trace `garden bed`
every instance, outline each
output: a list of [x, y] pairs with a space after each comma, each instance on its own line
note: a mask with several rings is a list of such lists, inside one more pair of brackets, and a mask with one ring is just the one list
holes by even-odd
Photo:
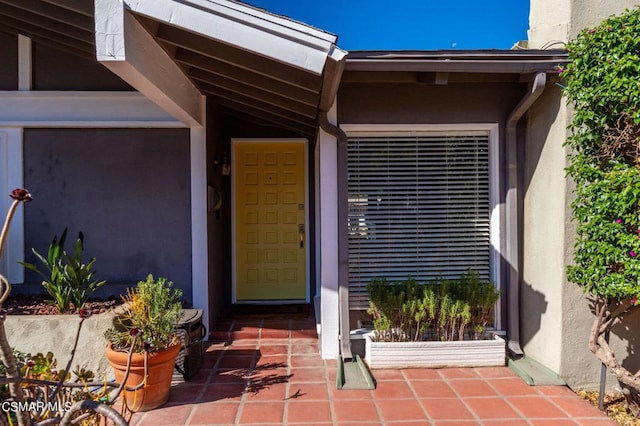
[[[68, 312], [60, 313], [56, 306], [47, 301], [52, 297], [42, 294], [17, 294], [15, 295], [10, 295], [8, 299], [2, 304], [2, 313], [9, 315], [77, 315], [75, 308]], [[93, 315], [107, 312], [112, 310], [123, 303], [120, 297], [113, 297], [102, 299], [97, 298], [88, 300], [83, 307], [87, 308]]]
[[[43, 301], [45, 297], [37, 296], [24, 296], [16, 295], [8, 298], [2, 309], [5, 316], [4, 326], [11, 345], [21, 352], [34, 354], [52, 352], [58, 361], [58, 369], [65, 367], [71, 355], [76, 334], [81, 318], [75, 313], [59, 314], [56, 308]], [[86, 307], [92, 311], [93, 315], [84, 320], [72, 366], [72, 371], [78, 366], [91, 370], [99, 377], [111, 374], [105, 355], [106, 341], [103, 336], [106, 329], [112, 325], [116, 307], [122, 303], [118, 300], [110, 299], [101, 301], [95, 300], [87, 303]]]

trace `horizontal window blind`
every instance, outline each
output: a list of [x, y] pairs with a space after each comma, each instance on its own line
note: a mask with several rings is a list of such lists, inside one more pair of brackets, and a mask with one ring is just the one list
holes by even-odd
[[441, 277], [456, 278], [470, 267], [477, 270], [484, 279], [490, 279], [490, 243], [489, 136], [484, 132], [477, 134], [454, 134], [450, 136], [439, 134], [415, 136], [367, 136], [349, 137], [348, 147], [349, 255], [350, 309], [362, 309], [368, 307], [366, 286], [374, 277], [384, 277], [392, 281], [406, 279], [409, 275], [420, 281]]

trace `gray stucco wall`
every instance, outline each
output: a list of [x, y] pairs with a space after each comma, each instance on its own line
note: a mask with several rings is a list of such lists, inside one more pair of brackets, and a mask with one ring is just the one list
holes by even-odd
[[[564, 267], [572, 262], [572, 253], [575, 235], [575, 224], [571, 221], [572, 183], [566, 177], [564, 170], [567, 165], [566, 151], [562, 146], [567, 137], [567, 127], [571, 120], [571, 114], [557, 86], [548, 86], [541, 98], [531, 109], [528, 116], [527, 145], [524, 180], [523, 251], [522, 332], [523, 348], [526, 353], [561, 375], [573, 389], [597, 389], [601, 365], [588, 349], [588, 338], [593, 319], [587, 299], [579, 287], [567, 281]], [[531, 0], [529, 48], [561, 47], [582, 29], [594, 26], [607, 16], [621, 13], [637, 4], [637, 0]], [[631, 355], [637, 353], [638, 330], [620, 329], [611, 337], [614, 348], [627, 367], [638, 368]], [[608, 383], [610, 389], [615, 387], [615, 381], [609, 376]]]
[[[189, 131], [182, 129], [24, 129], [24, 157], [25, 185], [32, 193], [35, 199], [25, 207], [25, 259], [30, 262], [35, 262], [31, 247], [44, 254], [53, 236], [61, 233], [66, 226], [69, 230], [67, 249], [71, 248], [80, 230], [85, 233], [85, 254], [97, 259], [95, 266], [99, 277], [105, 279], [113, 286], [120, 283], [133, 285], [150, 273], [157, 277], [164, 276], [182, 289], [186, 300], [191, 302], [191, 252]], [[39, 284], [38, 276], [29, 272], [25, 281]]]
[[504, 123], [507, 115], [521, 98], [526, 90], [526, 86], [513, 83], [469, 83], [444, 85], [377, 83], [373, 84], [361, 83], [341, 84], [338, 96], [338, 120], [339, 124], [370, 123], [496, 123]]
[[231, 180], [229, 176], [222, 176], [216, 168], [214, 162], [222, 157], [224, 153], [229, 153], [228, 146], [222, 143], [220, 131], [220, 116], [213, 105], [207, 104], [207, 111], [207, 148], [208, 184], [220, 191], [222, 198], [221, 210], [214, 212], [209, 212], [207, 224], [208, 230], [208, 256], [209, 278], [209, 315], [212, 323], [224, 315], [229, 309], [231, 298], [231, 213], [230, 200], [231, 190], [230, 186]]
[[122, 90], [126, 91], [133, 90], [129, 85], [98, 62], [93, 58], [86, 58], [71, 54], [55, 48], [32, 42], [32, 51], [33, 63], [32, 67], [33, 77], [33, 90], [68, 90], [91, 91], [99, 90], [118, 91]]

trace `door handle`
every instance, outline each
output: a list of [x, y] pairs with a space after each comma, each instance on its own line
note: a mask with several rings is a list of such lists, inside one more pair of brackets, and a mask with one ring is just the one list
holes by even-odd
[[298, 225], [299, 229], [300, 244], [300, 248], [304, 248], [304, 241], [305, 233], [304, 224], [300, 224]]

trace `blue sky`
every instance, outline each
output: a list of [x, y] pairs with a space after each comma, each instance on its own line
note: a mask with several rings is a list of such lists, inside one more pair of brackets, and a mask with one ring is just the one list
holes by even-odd
[[314, 26], [338, 35], [338, 47], [348, 50], [476, 49], [510, 49], [517, 41], [527, 39], [529, 0], [309, 0], [244, 0], [245, 2]]

